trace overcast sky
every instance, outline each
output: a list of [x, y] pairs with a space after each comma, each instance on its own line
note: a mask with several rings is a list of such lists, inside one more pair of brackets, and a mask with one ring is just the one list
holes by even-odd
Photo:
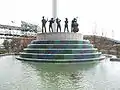
[[[84, 34], [93, 34], [94, 31], [95, 33], [95, 27], [97, 35], [101, 35], [103, 31], [104, 35], [105, 36], [119, 40], [120, 40], [120, 34], [119, 36], [120, 30], [120, 1], [118, 0], [58, 0], [58, 14], [57, 12], [58, 17], [62, 20], [62, 25], [64, 21], [64, 18], [68, 17], [70, 22], [74, 17], [80, 17], [78, 18], [79, 24], [80, 32]], [[12, 24], [11, 21], [15, 21], [14, 25], [20, 25], [20, 22], [21, 20], [41, 25], [41, 19], [43, 15], [50, 19], [52, 16], [52, 0], [0, 0], [0, 24]], [[113, 35], [112, 33], [113, 31]]]

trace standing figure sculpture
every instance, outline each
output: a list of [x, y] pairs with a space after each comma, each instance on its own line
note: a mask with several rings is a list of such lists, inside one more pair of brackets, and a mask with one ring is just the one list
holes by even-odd
[[[55, 20], [52, 17], [51, 20], [49, 20], [49, 32], [51, 32], [51, 30], [52, 30], [53, 33], [53, 27], [52, 26]], [[50, 30], [50, 29], [52, 29]]]
[[65, 18], [65, 20], [64, 31], [64, 33], [67, 28], [67, 32], [69, 32], [68, 27], [68, 18]]
[[61, 20], [57, 18], [56, 20], [57, 26], [57, 33], [58, 31], [58, 27], [60, 30], [61, 33], [61, 25], [60, 24]]
[[[42, 21], [42, 34], [44, 32], [45, 29], [45, 33], [46, 33], [46, 24], [48, 20], [46, 20], [43, 15], [41, 22]], [[44, 29], [44, 30], [43, 29]]]
[[77, 20], [75, 17], [72, 21], [71, 28], [71, 32], [74, 32], [75, 33], [79, 31]]

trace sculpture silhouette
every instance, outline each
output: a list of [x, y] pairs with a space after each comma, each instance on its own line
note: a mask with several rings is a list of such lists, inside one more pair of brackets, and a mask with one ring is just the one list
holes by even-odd
[[[45, 30], [46, 33], [46, 24], [48, 20], [44, 19], [44, 16], [42, 17], [42, 34], [44, 31]], [[43, 29], [45, 29], [43, 30]]]
[[72, 21], [71, 28], [71, 32], [74, 32], [75, 33], [79, 31], [78, 25], [79, 26], [77, 22], [77, 19], [75, 17]]
[[67, 32], [69, 32], [68, 27], [68, 18], [65, 18], [65, 20], [64, 31], [64, 33], [67, 28]]
[[[49, 32], [51, 32], [51, 30], [52, 30], [53, 33], [53, 28], [52, 25], [54, 23], [55, 20], [53, 20], [53, 18], [51, 18], [51, 20], [49, 20]], [[50, 30], [50, 29], [52, 29]]]
[[57, 33], [59, 28], [61, 33], [61, 25], [60, 24], [61, 20], [57, 18], [56, 20], [57, 26]]

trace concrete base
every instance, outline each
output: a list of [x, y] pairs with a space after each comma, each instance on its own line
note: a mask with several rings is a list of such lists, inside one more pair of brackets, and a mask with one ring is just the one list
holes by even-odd
[[57, 59], [38, 59], [26, 58], [16, 57], [16, 59], [24, 61], [30, 61], [35, 62], [39, 62], [43, 63], [41, 62], [46, 63], [71, 63], [84, 62], [98, 62], [105, 59], [105, 58], [102, 57], [90, 59], [91, 58], [84, 60], [86, 59], [67, 59], [69, 60], [65, 59], [67, 60], [62, 59], [64, 60], [60, 59], [56, 60]]
[[52, 41], [57, 40], [83, 40], [83, 35], [80, 33], [66, 32], [53, 32], [51, 33], [38, 33], [37, 36], [37, 40], [52, 40], [50, 41], [54, 40]]

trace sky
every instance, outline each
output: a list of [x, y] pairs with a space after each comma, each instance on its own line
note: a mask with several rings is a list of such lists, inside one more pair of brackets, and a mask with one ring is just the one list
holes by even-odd
[[[85, 35], [87, 34], [87, 35], [91, 34], [102, 35], [107, 37], [117, 39], [115, 40], [120, 40], [120, 34], [119, 36], [120, 30], [120, 1], [118, 0], [57, 0], [57, 17], [59, 17], [62, 21], [61, 20], [62, 28], [63, 28], [65, 18], [68, 17], [69, 21], [69, 27], [71, 23], [71, 21], [74, 17], [78, 17], [79, 28], [79, 32]], [[52, 17], [52, 0], [0, 0], [0, 24], [15, 25], [21, 26], [20, 25], [21, 20], [35, 24], [39, 25], [41, 28], [41, 22], [42, 16], [44, 16], [49, 19]], [[16, 23], [11, 23], [11, 21], [13, 21]], [[48, 27], [48, 22], [47, 25]]]

